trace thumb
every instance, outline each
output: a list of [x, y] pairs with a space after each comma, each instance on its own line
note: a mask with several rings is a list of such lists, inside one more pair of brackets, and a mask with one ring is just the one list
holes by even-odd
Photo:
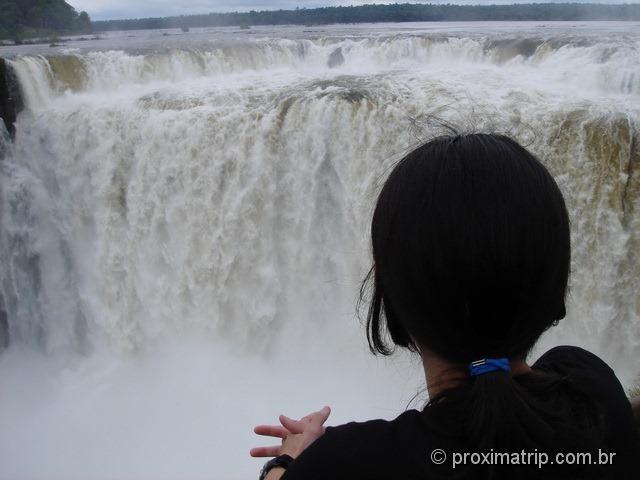
[[304, 426], [302, 422], [294, 420], [284, 415], [280, 415], [279, 418], [281, 424], [285, 428], [290, 432], [294, 434], [298, 434], [304, 432]]

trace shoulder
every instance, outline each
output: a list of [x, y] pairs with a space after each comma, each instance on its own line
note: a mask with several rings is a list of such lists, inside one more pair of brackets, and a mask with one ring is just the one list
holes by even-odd
[[589, 373], [590, 376], [597, 375], [615, 376], [613, 371], [606, 362], [596, 355], [580, 347], [564, 345], [552, 348], [541, 356], [535, 363], [533, 367], [544, 370], [552, 370], [562, 374], [579, 373], [577, 372]]
[[[338, 426], [327, 428], [325, 434], [310, 446], [292, 465], [283, 480], [312, 479], [326, 479], [357, 478], [365, 472], [369, 472], [368, 478], [383, 478], [395, 469], [394, 465], [402, 458], [404, 464], [415, 448], [420, 445], [421, 432], [420, 411], [410, 410], [391, 421], [381, 420], [374, 420], [363, 422], [352, 422]], [[426, 458], [421, 452], [420, 459]], [[410, 442], [418, 440], [417, 445]]]
[[620, 455], [630, 458], [638, 454], [638, 438], [630, 403], [620, 382], [612, 369], [598, 356], [582, 348], [570, 346], [562, 346], [551, 349], [547, 352], [532, 366], [536, 369], [554, 373], [562, 376], [573, 386], [593, 400], [598, 407], [607, 428], [608, 441]]
[[614, 372], [605, 361], [596, 355], [582, 348], [573, 346], [559, 346], [548, 351], [537, 360], [533, 366], [534, 369], [553, 373], [561, 376], [595, 399], [609, 403], [628, 403], [623, 387]]

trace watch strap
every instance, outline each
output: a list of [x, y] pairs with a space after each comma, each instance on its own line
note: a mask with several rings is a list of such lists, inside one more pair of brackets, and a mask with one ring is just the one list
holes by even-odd
[[276, 457], [267, 462], [262, 469], [260, 475], [259, 480], [264, 480], [270, 471], [274, 468], [282, 468], [286, 470], [294, 460], [291, 456], [285, 454]]

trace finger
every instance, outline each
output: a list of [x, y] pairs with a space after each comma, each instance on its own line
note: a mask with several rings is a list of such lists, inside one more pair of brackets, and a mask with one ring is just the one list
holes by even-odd
[[319, 424], [320, 425], [324, 424], [328, 418], [331, 412], [330, 406], [324, 406], [320, 411], [314, 412], [308, 415], [301, 420], [307, 423]]
[[297, 421], [285, 416], [286, 415], [280, 415], [279, 419], [283, 427], [290, 432], [296, 434], [301, 434], [304, 430], [305, 423], [301, 421]]
[[288, 430], [281, 426], [269, 425], [259, 425], [254, 428], [254, 433], [264, 436], [268, 436], [280, 438], [285, 438], [289, 432]]
[[281, 448], [281, 446], [269, 446], [267, 447], [258, 447], [250, 449], [250, 455], [253, 457], [273, 457], [278, 456]]
[[310, 414], [297, 421], [283, 415], [280, 416], [280, 422], [290, 433], [302, 433], [308, 425], [314, 425], [320, 427], [326, 422], [331, 412], [330, 407], [326, 406], [319, 411]]
[[331, 413], [331, 409], [329, 406], [325, 406], [318, 412], [317, 413], [317, 417], [321, 425], [324, 424], [329, 417]]

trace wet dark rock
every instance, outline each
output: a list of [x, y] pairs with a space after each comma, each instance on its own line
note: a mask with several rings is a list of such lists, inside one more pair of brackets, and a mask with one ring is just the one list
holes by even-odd
[[5, 59], [0, 58], [0, 117], [4, 123], [7, 130], [12, 138], [15, 136], [15, 124], [17, 115], [23, 108], [23, 103], [17, 78], [14, 71]]
[[9, 335], [9, 329], [8, 318], [6, 310], [4, 298], [0, 292], [0, 353], [7, 348], [8, 348], [10, 340]]
[[0, 310], [0, 352], [8, 348], [9, 344], [9, 330], [7, 314], [4, 310]]
[[342, 51], [342, 47], [337, 47], [329, 56], [328, 62], [327, 64], [329, 68], [334, 68], [339, 66], [343, 64], [345, 60]]

